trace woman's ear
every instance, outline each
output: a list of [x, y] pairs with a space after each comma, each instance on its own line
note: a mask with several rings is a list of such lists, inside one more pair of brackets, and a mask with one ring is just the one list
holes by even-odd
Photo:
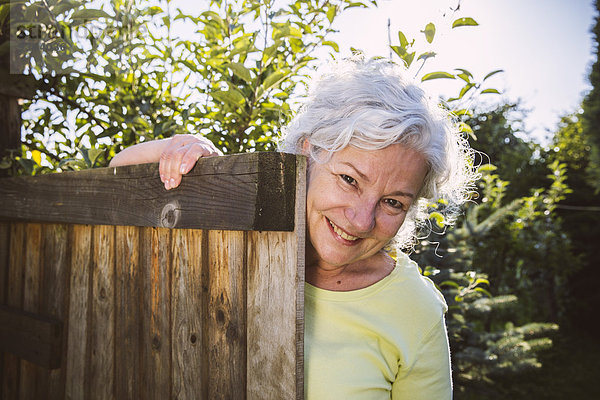
[[302, 146], [302, 155], [308, 156], [310, 151], [310, 144], [308, 140], [308, 139], [305, 138], [303, 141]]

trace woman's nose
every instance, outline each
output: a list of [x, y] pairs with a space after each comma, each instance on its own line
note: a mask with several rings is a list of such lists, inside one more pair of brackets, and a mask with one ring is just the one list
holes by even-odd
[[366, 233], [371, 231], [375, 227], [376, 207], [376, 203], [370, 202], [358, 202], [345, 210], [345, 215], [350, 223], [357, 231], [356, 233]]

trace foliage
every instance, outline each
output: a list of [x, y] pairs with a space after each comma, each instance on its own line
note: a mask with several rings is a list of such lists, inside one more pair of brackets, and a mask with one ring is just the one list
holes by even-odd
[[[545, 224], [555, 207], [568, 191], [564, 183], [564, 166], [554, 163], [551, 176], [552, 183], [548, 189], [536, 189], [532, 195], [515, 199], [506, 203], [504, 193], [508, 184], [495, 173], [497, 169], [489, 164], [479, 169], [482, 174], [479, 192], [480, 202], [470, 202], [462, 221], [443, 235], [435, 236], [436, 243], [423, 240], [415, 250], [414, 258], [425, 267], [425, 274], [434, 280], [441, 289], [449, 305], [448, 326], [451, 345], [456, 391], [466, 397], [486, 395], [497, 379], [541, 367], [536, 355], [540, 350], [549, 348], [552, 342], [548, 335], [558, 329], [557, 324], [531, 322], [538, 318], [553, 320], [543, 306], [533, 309], [529, 299], [545, 300], [547, 283], [554, 290], [560, 290], [562, 273], [546, 267], [535, 258], [546, 256], [550, 246], [557, 246], [556, 251], [568, 251], [568, 246], [559, 247], [547, 225], [542, 231], [539, 226]], [[548, 255], [557, 259], [557, 264], [565, 260], [553, 252]], [[539, 235], [535, 240], [525, 240], [525, 236]], [[499, 244], [499, 240], [508, 241], [508, 245]], [[553, 277], [549, 282], [543, 272]], [[503, 254], [498, 254], [499, 249], [505, 250]]]
[[[473, 139], [477, 139], [470, 125], [464, 119], [472, 114], [469, 107], [473, 100], [484, 94], [499, 94], [499, 90], [487, 86], [488, 79], [504, 71], [500, 69], [488, 72], [482, 79], [476, 79], [468, 69], [462, 67], [454, 68], [453, 72], [443, 71], [434, 71], [426, 72], [424, 68], [428, 61], [438, 56], [432, 47], [438, 28], [435, 24], [429, 21], [421, 32], [424, 36], [419, 38], [408, 38], [404, 32], [398, 30], [398, 45], [391, 45], [392, 50], [416, 77], [420, 76], [422, 82], [438, 79], [444, 79], [457, 80], [462, 84], [457, 95], [443, 99], [443, 105], [457, 117], [459, 129]], [[457, 16], [456, 14], [460, 9], [460, 0], [454, 8], [450, 7], [450, 12], [446, 14], [448, 27], [441, 27], [453, 30], [461, 27], [478, 26], [477, 21], [469, 16]]]
[[547, 158], [564, 164], [568, 170], [568, 178], [566, 182], [569, 187], [573, 188], [573, 192], [557, 205], [556, 213], [561, 218], [564, 231], [572, 240], [573, 253], [577, 254], [582, 266], [580, 273], [570, 277], [569, 282], [570, 297], [574, 299], [569, 313], [571, 326], [575, 326], [584, 331], [592, 331], [589, 321], [593, 318], [600, 303], [600, 294], [596, 288], [596, 283], [600, 277], [600, 272], [597, 267], [597, 239], [600, 235], [600, 194], [596, 192], [595, 186], [589, 183], [588, 167], [592, 156], [589, 138], [584, 131], [581, 112], [562, 117], [555, 135]]
[[[158, 3], [141, 0], [109, 0], [94, 10], [88, 2], [68, 0], [29, 1], [1, 5], [0, 15], [7, 16], [7, 7], [12, 7], [10, 17], [21, 13], [24, 20], [52, 26], [65, 38], [60, 44], [64, 50], [58, 58], [48, 49], [49, 39], [34, 51], [21, 55], [29, 62], [24, 71], [36, 77], [38, 86], [36, 96], [23, 104], [25, 132], [22, 151], [16, 161], [6, 160], [3, 165], [18, 173], [34, 173], [106, 165], [112, 156], [122, 148], [141, 141], [166, 137], [183, 132], [203, 133], [225, 152], [273, 149], [273, 139], [289, 119], [291, 111], [288, 99], [314, 60], [313, 53], [318, 46], [327, 46], [337, 52], [337, 43], [327, 40], [335, 19], [344, 9], [368, 6], [368, 2], [344, 0], [295, 0], [276, 10], [274, 0], [247, 0], [236, 2], [213, 0], [197, 15], [187, 14], [180, 10], [173, 10], [169, 0]], [[194, 27], [193, 33], [179, 37], [176, 32], [187, 27]]]
[[594, 3], [597, 13], [595, 20], [595, 25], [592, 31], [594, 35], [596, 59], [590, 71], [589, 80], [592, 86], [592, 90], [588, 93], [583, 102], [583, 132], [589, 142], [591, 149], [591, 153], [588, 165], [586, 169], [588, 174], [587, 178], [590, 185], [595, 188], [596, 194], [600, 193], [600, 132], [597, 130], [600, 125], [600, 61], [598, 58], [599, 50], [598, 45], [600, 38], [600, 2], [596, 0]]
[[547, 171], [544, 148], [537, 143], [527, 140], [523, 120], [526, 114], [518, 102], [502, 104], [486, 110], [476, 109], [471, 114], [463, 116], [463, 121], [471, 127], [477, 140], [471, 140], [471, 146], [479, 152], [475, 156], [475, 165], [491, 163], [497, 168], [495, 173], [510, 183], [505, 189], [505, 195], [508, 201], [528, 194], [532, 184], [550, 183], [546, 177]]

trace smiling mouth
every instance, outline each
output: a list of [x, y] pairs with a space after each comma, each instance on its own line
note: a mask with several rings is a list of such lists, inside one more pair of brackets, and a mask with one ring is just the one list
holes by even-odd
[[331, 226], [334, 232], [340, 236], [342, 238], [349, 241], [355, 241], [361, 238], [354, 236], [350, 235], [345, 232], [331, 221], [332, 220], [327, 219], [327, 220]]

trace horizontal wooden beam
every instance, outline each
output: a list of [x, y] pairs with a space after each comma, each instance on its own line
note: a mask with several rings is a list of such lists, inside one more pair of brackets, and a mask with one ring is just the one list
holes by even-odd
[[5, 306], [0, 306], [0, 352], [7, 352], [46, 368], [51, 369], [59, 368], [61, 364], [62, 336], [62, 322], [55, 319], [30, 313]]
[[296, 167], [296, 156], [282, 153], [257, 152], [200, 159], [192, 171], [184, 177], [179, 188], [167, 191], [159, 179], [158, 164], [149, 164], [110, 168], [104, 168], [27, 177], [0, 178], [0, 219], [102, 225], [152, 226], [157, 227], [269, 231], [294, 231]]

